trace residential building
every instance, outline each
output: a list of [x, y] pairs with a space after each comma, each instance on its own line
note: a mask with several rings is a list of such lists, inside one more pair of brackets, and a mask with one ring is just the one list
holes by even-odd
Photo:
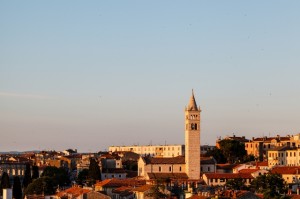
[[228, 180], [240, 178], [242, 178], [247, 186], [250, 185], [251, 182], [254, 178], [251, 174], [247, 173], [206, 173], [204, 174], [203, 175], [203, 179], [207, 185], [214, 186], [224, 186]]
[[184, 155], [184, 145], [180, 145], [176, 144], [178, 145], [143, 145], [123, 146], [110, 146], [109, 149], [110, 152], [132, 152], [136, 153], [140, 155], [147, 156], [147, 155], [153, 157], [173, 157], [180, 156]]
[[216, 168], [217, 162], [213, 157], [201, 157], [200, 163], [201, 167], [200, 166], [201, 170], [201, 173], [214, 173], [216, 172]]
[[245, 143], [245, 148], [247, 152], [248, 155], [253, 155], [261, 161], [265, 160], [267, 157], [267, 151], [273, 149], [284, 146], [296, 147], [300, 147], [300, 134], [295, 134], [297, 135], [288, 135], [283, 137], [279, 135], [275, 137], [267, 137], [267, 136], [256, 138], [253, 137], [249, 142]]
[[271, 173], [276, 174], [280, 174], [285, 181], [289, 184], [293, 183], [297, 183], [300, 184], [300, 166], [276, 166], [278, 167], [274, 167], [271, 171]]

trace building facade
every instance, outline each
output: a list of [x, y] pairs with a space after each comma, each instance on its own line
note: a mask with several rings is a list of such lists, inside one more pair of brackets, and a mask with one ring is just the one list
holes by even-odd
[[185, 149], [184, 145], [135, 145], [131, 146], [110, 146], [109, 149], [110, 152], [125, 152], [125, 151], [129, 152], [133, 152], [144, 156], [148, 155], [152, 157], [173, 157], [180, 156], [184, 155]]
[[138, 164], [138, 175], [148, 180], [160, 179], [167, 178], [172, 180], [195, 181], [200, 181], [200, 107], [197, 106], [193, 92], [188, 105], [185, 109], [185, 153], [184, 151], [185, 156], [165, 157], [154, 157], [148, 156], [140, 157]]
[[245, 148], [247, 152], [248, 155], [253, 155], [261, 161], [266, 160], [268, 156], [267, 151], [275, 149], [279, 147], [287, 146], [290, 147], [300, 147], [300, 134], [295, 134], [297, 135], [288, 135], [283, 137], [279, 135], [278, 135], [274, 137], [267, 137], [267, 136], [256, 138], [252, 138], [249, 142], [245, 143]]

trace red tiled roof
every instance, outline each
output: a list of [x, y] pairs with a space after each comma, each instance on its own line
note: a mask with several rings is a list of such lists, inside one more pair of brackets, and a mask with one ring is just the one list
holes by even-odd
[[149, 190], [149, 188], [150, 190], [153, 185], [147, 184], [142, 186], [141, 186], [134, 189], [131, 191], [138, 192], [144, 192]]
[[267, 138], [262, 137], [260, 138], [254, 138], [253, 141], [257, 141], [270, 142], [275, 139], [278, 139], [280, 141], [289, 141], [290, 139], [290, 137], [278, 137], [280, 138], [276, 137], [265, 137]]
[[115, 193], [119, 193], [125, 191], [132, 190], [132, 187], [125, 186], [121, 186], [121, 187], [116, 188], [112, 191]]
[[238, 165], [236, 164], [217, 164], [217, 169], [232, 169], [236, 167]]
[[77, 197], [83, 194], [90, 192], [92, 190], [85, 189], [78, 187], [72, 187], [70, 188], [65, 190], [57, 193], [56, 196], [61, 197], [65, 196], [63, 195], [67, 195], [71, 194], [73, 199], [73, 197]]
[[176, 156], [178, 157], [164, 158], [144, 158], [144, 159], [147, 165], [148, 164], [185, 164], [185, 157], [183, 156]]
[[253, 179], [254, 177], [249, 173], [207, 173], [203, 175], [206, 175], [208, 179], [222, 179], [220, 178], [229, 179], [241, 178], [246, 179]]
[[95, 186], [100, 186], [101, 187], [111, 182], [113, 180], [111, 179], [106, 179], [102, 181], [96, 183]]
[[168, 179], [166, 178], [175, 179], [188, 179], [188, 177], [186, 173], [147, 173], [150, 179]]
[[261, 169], [242, 169], [238, 172], [241, 173], [250, 173], [250, 174], [260, 170]]
[[287, 195], [291, 197], [291, 199], [300, 199], [300, 195]]
[[95, 186], [102, 187], [113, 187], [130, 186], [141, 186], [145, 184], [146, 184], [146, 182], [145, 180], [129, 179], [118, 179], [114, 178], [112, 179], [107, 179], [102, 181], [95, 184]]
[[274, 167], [271, 171], [271, 173], [286, 174], [300, 174], [300, 167], [294, 166], [284, 166], [280, 167]]
[[264, 161], [262, 162], [257, 162], [257, 166], [268, 166], [268, 161]]

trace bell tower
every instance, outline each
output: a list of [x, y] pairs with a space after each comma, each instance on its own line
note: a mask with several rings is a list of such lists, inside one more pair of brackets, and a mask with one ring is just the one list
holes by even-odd
[[201, 111], [199, 106], [198, 108], [195, 99], [193, 89], [192, 91], [192, 95], [190, 98], [189, 104], [188, 105], [185, 109], [185, 154], [186, 172], [190, 180], [199, 180], [200, 178], [200, 113]]

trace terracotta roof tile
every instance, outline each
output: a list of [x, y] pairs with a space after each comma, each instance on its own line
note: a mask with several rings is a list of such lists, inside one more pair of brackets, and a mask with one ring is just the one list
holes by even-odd
[[208, 173], [204, 174], [209, 179], [218, 179], [222, 178], [227, 179], [242, 178], [247, 179], [253, 179], [254, 177], [249, 173]]
[[147, 165], [148, 164], [185, 164], [185, 157], [183, 156], [176, 156], [178, 157], [164, 158], [144, 158], [144, 159]]
[[131, 179], [118, 179], [114, 178], [112, 179], [107, 179], [103, 181], [96, 183], [95, 186], [100, 187], [113, 187], [130, 186], [141, 186], [145, 184], [146, 184], [146, 182], [145, 180]]
[[250, 174], [260, 170], [261, 169], [242, 169], [238, 172], [241, 173], [250, 173]]
[[236, 164], [217, 164], [217, 169], [232, 169], [236, 167], [238, 165]]
[[56, 196], [61, 197], [66, 196], [64, 195], [69, 195], [69, 194], [73, 196], [71, 197], [77, 197], [83, 194], [90, 192], [92, 190], [85, 189], [78, 187], [72, 187], [70, 188], [65, 190], [57, 193]]
[[149, 190], [149, 188], [150, 190], [153, 185], [147, 184], [142, 186], [141, 186], [134, 189], [131, 191], [138, 192], [144, 192]]
[[257, 162], [257, 166], [268, 166], [268, 161], [264, 161], [262, 162]]
[[175, 179], [188, 179], [188, 177], [186, 173], [148, 173], [149, 178], [152, 179], [168, 179], [166, 178]]
[[279, 167], [274, 167], [271, 171], [271, 173], [286, 174], [300, 174], [300, 167], [294, 166], [281, 166], [283, 167], [279, 166], [281, 167], [277, 166]]

